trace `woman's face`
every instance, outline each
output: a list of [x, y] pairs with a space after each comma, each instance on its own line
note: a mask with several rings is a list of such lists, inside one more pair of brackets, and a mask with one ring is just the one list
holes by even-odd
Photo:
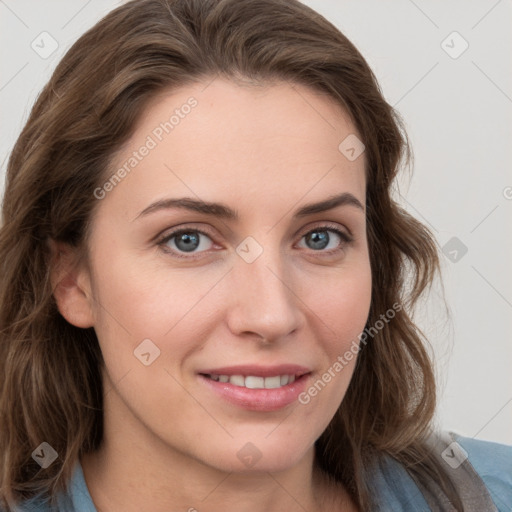
[[[110, 170], [116, 177], [94, 192], [98, 199], [89, 243], [91, 271], [81, 275], [90, 314], [104, 357], [106, 432], [115, 433], [120, 443], [143, 447], [150, 455], [177, 454], [225, 471], [282, 470], [300, 462], [327, 426], [344, 397], [357, 359], [346, 359], [345, 352], [357, 353], [358, 336], [365, 327], [371, 300], [371, 275], [366, 234], [364, 152], [358, 158], [357, 131], [337, 103], [302, 86], [283, 83], [264, 87], [242, 86], [219, 79], [160, 95], [151, 102], [128, 144], [117, 154]], [[338, 205], [328, 209], [310, 206], [343, 195]], [[171, 202], [188, 198], [181, 207]]]

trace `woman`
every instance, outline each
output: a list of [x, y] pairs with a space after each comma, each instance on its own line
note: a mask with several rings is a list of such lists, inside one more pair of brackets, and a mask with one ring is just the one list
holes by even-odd
[[114, 10], [77, 41], [63, 59], [37, 101], [9, 159], [0, 238], [1, 284], [1, 493], [4, 510], [218, 511], [233, 507], [240, 511], [401, 510], [508, 510], [512, 504], [512, 448], [434, 431], [435, 389], [432, 367], [420, 332], [411, 320], [412, 309], [439, 269], [436, 243], [428, 230], [391, 200], [391, 185], [408, 150], [400, 119], [384, 100], [370, 68], [354, 46], [329, 22], [296, 0], [133, 0]]

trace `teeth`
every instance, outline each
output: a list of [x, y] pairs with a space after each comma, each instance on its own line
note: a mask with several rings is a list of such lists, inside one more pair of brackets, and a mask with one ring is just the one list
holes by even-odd
[[229, 378], [229, 382], [234, 385], [242, 387], [246, 386], [245, 385], [245, 378], [241, 375], [234, 375]]
[[263, 377], [247, 376], [245, 379], [245, 387], [252, 389], [264, 388], [265, 386], [265, 380]]
[[264, 380], [264, 387], [268, 389], [278, 388], [282, 386], [281, 385], [280, 380], [281, 380], [280, 376], [276, 376], [274, 377], [266, 377]]
[[212, 374], [208, 376], [213, 380], [223, 383], [229, 383], [236, 386], [249, 388], [250, 389], [274, 389], [282, 387], [295, 381], [295, 375], [279, 375], [267, 377], [234, 375], [230, 376], [226, 375], [218, 375]]

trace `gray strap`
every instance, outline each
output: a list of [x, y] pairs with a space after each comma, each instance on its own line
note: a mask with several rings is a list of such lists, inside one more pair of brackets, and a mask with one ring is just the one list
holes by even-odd
[[[464, 449], [456, 442], [455, 435], [451, 432], [440, 432], [430, 436], [429, 443], [436, 457], [447, 469], [452, 480], [460, 495], [464, 508], [464, 512], [498, 512], [485, 484], [470, 462]], [[417, 484], [433, 512], [455, 512], [455, 510], [435, 484], [426, 486], [418, 482]]]

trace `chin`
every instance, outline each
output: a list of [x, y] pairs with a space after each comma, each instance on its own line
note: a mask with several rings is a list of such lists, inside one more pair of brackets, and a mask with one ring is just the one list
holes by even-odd
[[244, 474], [267, 472], [276, 472], [285, 471], [297, 465], [314, 445], [314, 440], [307, 444], [304, 440], [298, 440], [294, 442], [288, 438], [286, 440], [274, 433], [266, 438], [262, 435], [258, 440], [249, 436], [238, 437], [228, 442], [221, 451], [217, 450], [209, 450], [208, 458], [202, 457], [205, 463], [222, 471]]

